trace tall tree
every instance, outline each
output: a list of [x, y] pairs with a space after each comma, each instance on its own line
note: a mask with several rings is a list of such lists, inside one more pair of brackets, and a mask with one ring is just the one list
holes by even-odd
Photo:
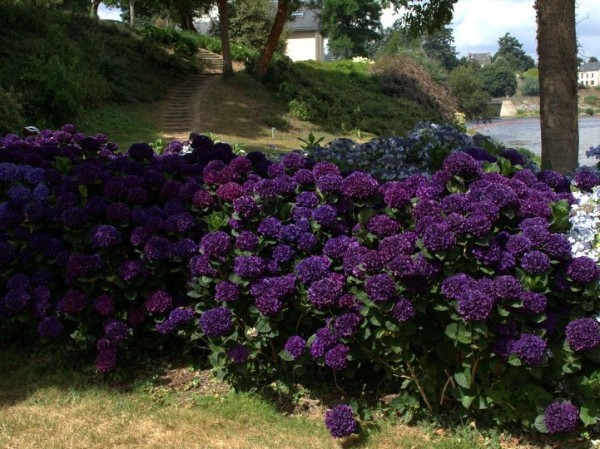
[[217, 0], [218, 12], [219, 13], [220, 29], [222, 47], [223, 69], [223, 77], [226, 78], [233, 76], [233, 70], [229, 37], [229, 19], [227, 5], [227, 0]]
[[332, 56], [337, 59], [358, 56], [367, 56], [369, 44], [382, 38], [381, 33], [382, 29], [381, 22], [382, 4], [377, 0], [323, 0], [320, 16], [323, 35], [329, 39], [329, 49]]
[[494, 61], [498, 58], [504, 58], [516, 72], [523, 72], [531, 68], [535, 67], [535, 63], [532, 57], [526, 54], [517, 38], [511, 36], [508, 32], [503, 36], [498, 39], [499, 50], [494, 54]]
[[542, 149], [542, 166], [566, 173], [573, 171], [577, 167], [579, 150], [577, 88], [577, 54], [575, 0], [536, 0], [535, 5], [537, 20], [538, 63], [540, 82], [540, 110]]
[[424, 35], [422, 41], [422, 46], [428, 57], [439, 62], [446, 70], [450, 71], [458, 65], [458, 61], [456, 49], [454, 45], [454, 38], [452, 34], [452, 29], [446, 26], [436, 32]]
[[[537, 34], [540, 82], [542, 157], [542, 165], [564, 173], [572, 171], [577, 167], [578, 147], [577, 90], [577, 45], [575, 27], [575, 0], [535, 0], [537, 20]], [[400, 4], [408, 8], [404, 18], [414, 32], [435, 30], [450, 22], [453, 14], [453, 6], [459, 0], [432, 0], [425, 2], [418, 0], [400, 0]]]
[[[256, 75], [260, 80], [266, 75], [269, 65], [277, 47], [289, 13], [290, 0], [278, 0], [277, 5], [277, 9], [273, 23], [268, 37], [258, 62], [256, 69]], [[296, 5], [292, 2], [295, 7]]]
[[513, 96], [516, 92], [517, 86], [517, 79], [513, 68], [509, 62], [503, 57], [497, 57], [491, 64], [487, 64], [479, 70], [480, 76], [482, 81], [482, 85], [485, 91], [489, 93], [493, 97]]

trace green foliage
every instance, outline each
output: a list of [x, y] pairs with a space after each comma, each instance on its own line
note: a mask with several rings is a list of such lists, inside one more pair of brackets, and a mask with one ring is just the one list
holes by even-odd
[[321, 32], [329, 39], [329, 48], [331, 55], [334, 59], [345, 59], [357, 56], [365, 56], [369, 54], [368, 48], [372, 43], [381, 39], [381, 25], [380, 20], [382, 9], [381, 1], [373, 0], [323, 0], [321, 10]]
[[584, 99], [584, 103], [595, 107], [600, 107], [600, 97], [598, 96], [593, 95], [591, 96], [585, 96]]
[[99, 22], [84, 16], [47, 10], [42, 15], [38, 9], [21, 5], [7, 5], [3, 3], [0, 7], [0, 57], [2, 64], [0, 75], [0, 86], [21, 106], [16, 108], [12, 126], [5, 131], [16, 131], [21, 128], [15, 122], [33, 124], [39, 127], [56, 126], [76, 119], [77, 115], [86, 110], [91, 110], [112, 102], [154, 101], [161, 97], [173, 83], [195, 70], [194, 63], [169, 54], [157, 45], [132, 38], [131, 32], [115, 24]]
[[12, 89], [6, 90], [0, 87], [0, 135], [10, 130], [16, 131], [26, 124], [23, 117], [23, 107], [22, 107], [20, 95]]
[[585, 114], [589, 116], [594, 116], [595, 114], [595, 109], [591, 107], [589, 107], [584, 110]]
[[457, 53], [454, 44], [454, 38], [452, 34], [452, 29], [447, 26], [434, 33], [426, 35], [422, 37], [422, 47], [428, 57], [438, 62], [448, 71], [450, 71], [458, 65]]
[[506, 59], [514, 72], [523, 72], [532, 68], [535, 67], [535, 63], [532, 57], [526, 54], [522, 48], [522, 44], [514, 37], [509, 34], [511, 33], [507, 33], [498, 39], [498, 44], [499, 48], [494, 56], [494, 60], [501, 57]]
[[484, 89], [480, 78], [476, 70], [471, 64], [467, 66], [460, 66], [451, 72], [449, 79], [449, 86], [451, 94], [457, 99], [459, 106], [459, 110], [464, 113], [469, 120], [485, 120], [491, 118], [490, 96]]
[[503, 58], [497, 57], [493, 63], [485, 65], [479, 72], [481, 79], [483, 89], [493, 97], [498, 97], [511, 96], [516, 93], [517, 83], [515, 72], [510, 64]]
[[[370, 73], [370, 64], [364, 62], [340, 61], [328, 63], [310, 61], [293, 63], [288, 58], [282, 58], [273, 62], [265, 79], [266, 86], [286, 105], [291, 105], [297, 112], [311, 117], [311, 121], [324, 127], [326, 131], [337, 132], [341, 129], [348, 131], [356, 130], [381, 135], [398, 134], [408, 130], [420, 121], [442, 120], [440, 111], [431, 105], [432, 101], [421, 103], [411, 98], [391, 97], [382, 86], [379, 77]], [[252, 64], [247, 64], [246, 69], [252, 73]]]

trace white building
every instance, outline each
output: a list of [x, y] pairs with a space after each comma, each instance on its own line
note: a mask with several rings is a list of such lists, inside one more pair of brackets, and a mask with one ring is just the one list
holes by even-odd
[[578, 84], [586, 86], [600, 86], [600, 62], [589, 62], [581, 65], [578, 72]]
[[320, 26], [317, 14], [314, 11], [303, 8], [301, 8], [292, 14], [293, 20], [287, 23], [287, 27], [288, 31], [286, 55], [294, 61], [311, 60], [324, 61], [324, 39], [320, 32]]

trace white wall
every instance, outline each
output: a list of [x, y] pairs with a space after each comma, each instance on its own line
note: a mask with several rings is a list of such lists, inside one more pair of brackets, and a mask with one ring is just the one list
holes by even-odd
[[293, 61], [312, 60], [324, 60], [323, 49], [323, 42], [321, 36], [310, 32], [306, 32], [300, 33], [298, 32], [288, 38], [287, 42], [286, 55], [290, 57]]

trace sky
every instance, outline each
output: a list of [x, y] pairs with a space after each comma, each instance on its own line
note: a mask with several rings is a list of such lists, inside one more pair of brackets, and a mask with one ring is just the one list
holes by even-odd
[[[453, 22], [450, 26], [454, 30], [453, 34], [457, 51], [460, 57], [465, 56], [469, 53], [489, 52], [493, 55], [498, 49], [498, 39], [508, 33], [520, 42], [524, 51], [536, 60], [536, 24], [535, 11], [533, 7], [534, 0], [459, 0], [455, 5]], [[579, 45], [579, 56], [585, 59], [591, 56], [600, 57], [600, 0], [577, 0], [577, 34]], [[119, 9], [108, 10], [102, 3], [99, 12], [101, 17], [120, 21]], [[396, 19], [391, 11], [386, 11], [382, 18], [383, 27], [390, 27]]]
[[[521, 43], [525, 52], [537, 60], [536, 51], [536, 19], [533, 0], [460, 0], [455, 4], [453, 22], [449, 25], [453, 30], [454, 41], [459, 57], [465, 56], [469, 53], [478, 53], [489, 52], [493, 55], [498, 49], [498, 39], [508, 33]], [[579, 45], [579, 56], [585, 59], [591, 56], [600, 57], [600, 5], [598, 0], [577, 0], [577, 34]], [[391, 26], [396, 19], [390, 11], [386, 11], [382, 19], [384, 27]]]

